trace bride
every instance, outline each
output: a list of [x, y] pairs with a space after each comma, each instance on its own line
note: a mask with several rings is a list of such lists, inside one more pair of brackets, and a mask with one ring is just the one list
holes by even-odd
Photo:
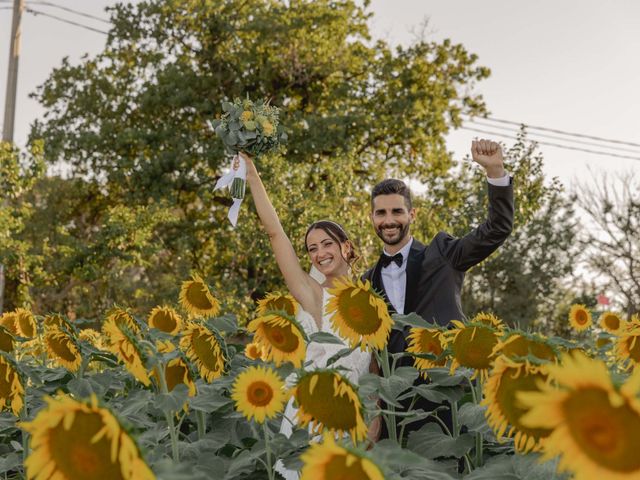
[[[303, 269], [289, 238], [283, 228], [252, 160], [247, 154], [241, 153], [247, 168], [247, 183], [251, 191], [258, 215], [269, 237], [276, 261], [290, 293], [300, 305], [303, 311], [298, 318], [307, 335], [317, 332], [328, 332], [340, 338], [331, 325], [330, 316], [325, 313], [325, 306], [330, 297], [327, 288], [331, 288], [335, 279], [351, 274], [351, 265], [357, 257], [353, 245], [344, 229], [338, 223], [328, 220], [323, 220], [312, 223], [308, 228], [304, 238], [306, 249], [314, 269], [322, 275], [311, 275]], [[360, 376], [368, 372], [371, 359], [370, 353], [363, 352], [358, 349], [334, 363], [330, 366], [341, 366], [348, 369], [342, 373], [353, 383], [357, 385]], [[324, 368], [329, 358], [348, 345], [343, 338], [343, 345], [310, 342], [307, 348], [305, 362], [310, 369]], [[286, 409], [280, 431], [287, 436], [291, 435], [295, 421], [296, 409], [291, 398]], [[275, 468], [287, 480], [295, 480], [299, 478], [297, 472], [285, 469], [280, 460]]]

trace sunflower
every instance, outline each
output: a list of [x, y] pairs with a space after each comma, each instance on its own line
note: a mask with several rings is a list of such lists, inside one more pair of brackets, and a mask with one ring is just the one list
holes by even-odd
[[287, 397], [284, 382], [274, 370], [260, 366], [252, 366], [240, 373], [234, 382], [232, 390], [232, 398], [235, 402], [237, 410], [249, 420], [253, 418], [259, 423], [264, 423], [265, 419], [274, 417], [283, 410]]
[[333, 480], [338, 479], [361, 480], [384, 480], [384, 475], [378, 466], [370, 459], [353, 449], [348, 449], [336, 443], [332, 435], [325, 433], [323, 443], [313, 443], [309, 449], [300, 457], [303, 463], [300, 480]]
[[190, 361], [194, 363], [200, 374], [203, 379], [210, 383], [215, 379], [220, 377], [224, 374], [225, 362], [225, 358], [219, 338], [210, 330], [203, 325], [194, 322], [190, 322], [183, 331], [179, 345]]
[[485, 414], [488, 423], [492, 428], [499, 439], [506, 433], [507, 438], [514, 437], [515, 449], [519, 452], [523, 453], [540, 448], [540, 442], [551, 433], [551, 429], [535, 428], [530, 428], [521, 424], [520, 419], [527, 410], [521, 407], [516, 400], [516, 393], [526, 391], [539, 391], [538, 383], [548, 381], [544, 366], [533, 366], [526, 362], [522, 363], [516, 362], [504, 356], [500, 356], [496, 361], [490, 376], [484, 386], [484, 399], [481, 404], [487, 407]]
[[151, 311], [147, 321], [149, 326], [149, 327], [157, 329], [169, 334], [175, 335], [182, 328], [182, 319], [178, 313], [173, 308], [166, 306], [161, 307], [157, 306]]
[[107, 315], [107, 317], [103, 325], [103, 334], [104, 332], [104, 326], [109, 325], [114, 325], [120, 327], [126, 327], [130, 331], [137, 335], [140, 334], [141, 329], [131, 314], [126, 310], [121, 308], [115, 307]]
[[469, 323], [481, 323], [502, 331], [505, 327], [504, 323], [496, 316], [490, 313], [480, 312], [471, 319]]
[[18, 416], [24, 405], [25, 391], [20, 376], [14, 363], [10, 360], [2, 353], [0, 353], [0, 411], [10, 408], [14, 415]]
[[527, 357], [530, 355], [542, 360], [555, 361], [557, 357], [557, 353], [550, 345], [546, 343], [544, 337], [536, 335], [521, 333], [513, 333], [506, 338], [500, 341], [494, 348], [492, 355], [495, 357], [500, 354], [505, 356], [513, 360], [517, 360], [521, 357]]
[[373, 291], [368, 280], [364, 283], [360, 280], [354, 282], [345, 277], [334, 281], [334, 288], [328, 290], [332, 296], [325, 308], [327, 314], [332, 314], [331, 319], [332, 324], [342, 337], [350, 341], [352, 348], [359, 344], [363, 350], [369, 348], [383, 349], [386, 345], [393, 322], [390, 316], [384, 299]]
[[13, 345], [14, 340], [13, 336], [9, 330], [5, 326], [0, 325], [0, 351], [8, 352], [12, 352], [14, 349], [14, 343]]
[[626, 363], [626, 370], [640, 364], [640, 328], [637, 327], [632, 329], [627, 329], [618, 336], [616, 346], [616, 355], [620, 363]]
[[451, 349], [452, 362], [449, 370], [452, 374], [459, 366], [470, 368], [475, 370], [473, 377], [474, 379], [479, 373], [482, 379], [486, 379], [490, 368], [495, 357], [494, 350], [499, 341], [500, 332], [485, 324], [481, 323], [465, 324], [454, 319], [451, 323], [457, 328], [449, 330], [444, 334], [448, 345]]
[[64, 327], [72, 331], [74, 328], [70, 321], [62, 315], [57, 313], [55, 314], [50, 314], [45, 316], [43, 320], [44, 327], [50, 327], [55, 326], [60, 327]]
[[78, 335], [78, 339], [86, 342], [93, 346], [100, 351], [106, 349], [103, 343], [103, 339], [100, 333], [94, 329], [90, 328], [86, 328], [79, 331]]
[[[427, 328], [415, 327], [410, 330], [408, 338], [408, 346], [406, 351], [410, 353], [421, 354], [431, 354], [437, 357], [441, 356], [444, 350], [443, 334], [438, 328]], [[444, 366], [446, 363], [446, 357], [439, 360], [434, 360], [426, 358], [422, 358], [414, 357], [414, 367], [421, 370]]]
[[255, 342], [251, 342], [245, 346], [244, 353], [246, 357], [252, 360], [263, 360], [263, 351], [262, 347]]
[[548, 384], [539, 384], [540, 392], [522, 392], [516, 395], [523, 406], [530, 410], [521, 417], [521, 423], [528, 427], [554, 430], [544, 442], [544, 460], [560, 456], [558, 467], [560, 471], [570, 470], [576, 480], [606, 479], [615, 480], [640, 478], [640, 457], [637, 452], [640, 445], [640, 403], [637, 398], [640, 388], [640, 371], [635, 373], [619, 388], [615, 388], [605, 363], [577, 353], [572, 356], [564, 354], [561, 365], [548, 365], [548, 372], [558, 388]]
[[210, 317], [214, 317], [220, 312], [220, 304], [212, 295], [209, 288], [204, 282], [201, 277], [197, 275], [193, 275], [192, 280], [184, 281], [182, 285], [179, 297], [180, 303], [184, 309], [188, 312], [190, 318], [201, 316], [206, 318]]
[[254, 332], [254, 342], [262, 348], [264, 359], [268, 361], [274, 361], [276, 366], [280, 366], [283, 362], [290, 362], [297, 368], [301, 367], [306, 355], [306, 343], [302, 332], [302, 328], [292, 319], [279, 314], [269, 314], [265, 316], [257, 318], [250, 322], [247, 328], [249, 332]]
[[580, 304], [573, 304], [570, 310], [569, 317], [569, 321], [572, 328], [577, 331], [582, 331], [588, 329], [592, 324], [592, 316], [590, 311], [584, 305]]
[[16, 312], [6, 312], [0, 316], [0, 325], [6, 328], [10, 332], [14, 335], [17, 335], [16, 318]]
[[263, 316], [270, 312], [275, 312], [284, 311], [290, 316], [295, 317], [298, 312], [299, 308], [298, 304], [291, 295], [278, 292], [273, 292], [268, 294], [262, 299], [258, 301], [256, 312], [256, 316]]
[[28, 310], [23, 308], [15, 309], [15, 322], [16, 330], [18, 335], [27, 338], [34, 338], [37, 334], [37, 327], [36, 322], [34, 316], [32, 312]]
[[[183, 358], [177, 357], [168, 362], [165, 367], [165, 383], [166, 381], [168, 391], [171, 392], [178, 384], [185, 384], [188, 388], [190, 398], [196, 395], [196, 386], [190, 370], [187, 364]], [[158, 378], [158, 369], [157, 366], [154, 370], [153, 374], [157, 381], [160, 382]]]
[[82, 363], [82, 357], [75, 339], [70, 335], [58, 327], [53, 326], [48, 328], [44, 336], [44, 341], [49, 359], [72, 372], [76, 372], [80, 367]]
[[312, 432], [320, 432], [324, 429], [341, 434], [349, 433], [354, 441], [359, 441], [366, 438], [367, 430], [362, 413], [362, 404], [356, 388], [344, 377], [334, 370], [314, 370], [316, 371], [305, 372], [299, 379], [292, 393], [299, 407], [298, 416], [298, 422], [302, 428], [312, 423]]
[[56, 399], [46, 397], [47, 407], [41, 410], [31, 422], [23, 422], [19, 425], [31, 434], [30, 446], [31, 452], [25, 462], [27, 478], [40, 480], [59, 479], [64, 480], [99, 479], [130, 480], [151, 480], [156, 478], [144, 461], [135, 443], [116, 418], [108, 409], [99, 407], [96, 396], [92, 395], [89, 402], [79, 402], [66, 394]]
[[117, 356], [120, 362], [124, 364], [126, 369], [138, 380], [146, 386], [150, 384], [149, 374], [145, 366], [145, 358], [135, 333], [131, 331], [128, 327], [127, 321], [118, 322], [117, 318], [113, 317], [108, 319], [103, 325], [103, 331], [107, 341], [107, 349]]
[[610, 333], [614, 334], [618, 334], [624, 327], [625, 321], [616, 313], [611, 311], [602, 313], [599, 320], [599, 324], [601, 328]]

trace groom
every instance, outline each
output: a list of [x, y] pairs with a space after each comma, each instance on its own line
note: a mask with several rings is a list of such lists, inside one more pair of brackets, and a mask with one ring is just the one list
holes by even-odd
[[[400, 180], [388, 179], [381, 182], [373, 188], [371, 196], [371, 219], [377, 235], [384, 242], [384, 249], [376, 265], [364, 274], [363, 278], [370, 281], [376, 291], [382, 292], [391, 313], [406, 314], [415, 312], [428, 322], [447, 327], [451, 320], [461, 320], [465, 318], [462, 311], [460, 294], [465, 272], [489, 256], [506, 240], [512, 230], [514, 209], [512, 181], [504, 169], [501, 147], [497, 143], [487, 140], [472, 141], [471, 151], [473, 160], [484, 168], [487, 176], [489, 205], [486, 221], [462, 238], [456, 238], [445, 232], [438, 232], [429, 244], [424, 245], [412, 237], [410, 227], [416, 217], [408, 187]], [[403, 332], [393, 329], [388, 344], [388, 353], [399, 353], [406, 350], [408, 329]], [[421, 399], [415, 407], [430, 411], [439, 406]], [[407, 426], [410, 431], [419, 428], [424, 422], [417, 422]], [[412, 358], [404, 358], [399, 365], [412, 365]]]

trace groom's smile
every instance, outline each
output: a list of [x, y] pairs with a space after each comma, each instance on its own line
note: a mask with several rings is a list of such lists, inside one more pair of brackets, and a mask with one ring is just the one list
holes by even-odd
[[388, 246], [398, 246], [400, 249], [404, 244], [403, 240], [408, 238], [410, 226], [415, 214], [413, 209], [408, 209], [403, 196], [398, 194], [386, 194], [376, 196], [373, 201], [373, 208], [371, 216], [375, 231], [379, 238]]

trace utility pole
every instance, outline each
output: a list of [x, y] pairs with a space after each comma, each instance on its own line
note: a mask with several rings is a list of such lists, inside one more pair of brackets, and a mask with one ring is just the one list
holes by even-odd
[[9, 59], [9, 63], [5, 101], [5, 105], [3, 135], [3, 141], [9, 142], [13, 142], [15, 111], [17, 88], [19, 55], [20, 51], [21, 31], [20, 25], [22, 16], [25, 6], [25, 0], [14, 0]]
[[[18, 65], [20, 49], [21, 31], [20, 25], [22, 16], [25, 6], [25, 0], [14, 0], [9, 59], [9, 66], [8, 70], [4, 118], [2, 140], [13, 144], [16, 99], [17, 93], [18, 69]], [[4, 264], [0, 263], [0, 314], [3, 314], [4, 304], [5, 276]], [[2, 202], [4, 205], [4, 198]]]

